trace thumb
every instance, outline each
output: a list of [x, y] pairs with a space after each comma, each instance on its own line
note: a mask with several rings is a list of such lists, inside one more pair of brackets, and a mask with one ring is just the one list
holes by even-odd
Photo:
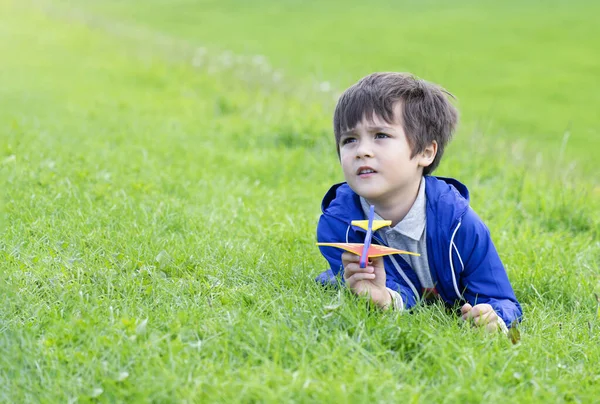
[[378, 257], [374, 258], [370, 258], [370, 265], [373, 266], [375, 274], [379, 276], [381, 276], [386, 273], [385, 272], [384, 262], [382, 257]]
[[373, 266], [375, 275], [376, 277], [376, 283], [382, 286], [385, 286], [386, 278], [386, 274], [384, 264], [383, 257], [377, 257], [372, 259], [371, 265]]
[[384, 264], [383, 257], [372, 257], [374, 258], [370, 258], [371, 264], [373, 267], [377, 267], [384, 268]]

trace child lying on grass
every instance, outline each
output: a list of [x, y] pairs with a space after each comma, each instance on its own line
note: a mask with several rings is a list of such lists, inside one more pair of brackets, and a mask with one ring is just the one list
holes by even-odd
[[356, 294], [368, 296], [372, 302], [385, 309], [407, 310], [424, 300], [439, 298], [449, 305], [461, 304], [462, 318], [487, 329], [504, 331], [522, 316], [522, 312], [486, 226], [470, 207], [468, 189], [456, 179], [436, 177], [430, 175], [440, 163], [444, 150], [456, 127], [458, 112], [448, 99], [451, 94], [435, 85], [403, 73], [374, 73], [362, 79], [343, 93], [335, 109], [334, 130], [338, 153], [346, 182], [334, 185], [324, 197], [317, 232], [319, 242], [364, 242], [365, 230], [351, 225], [351, 221], [367, 217], [370, 205], [374, 205], [377, 220], [391, 220], [393, 224], [374, 233], [373, 242], [403, 250], [418, 252], [420, 256], [392, 256], [372, 258], [366, 268], [359, 268], [359, 257], [332, 247], [321, 247], [321, 251], [331, 267], [317, 278], [322, 284], [337, 283], [337, 275], [341, 275], [346, 286]]

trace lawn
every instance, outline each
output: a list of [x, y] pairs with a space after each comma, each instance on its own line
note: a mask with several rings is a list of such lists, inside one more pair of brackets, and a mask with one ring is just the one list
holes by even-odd
[[[600, 183], [595, 161], [600, 139], [596, 110], [599, 102], [596, 2], [466, 2], [454, 7], [438, 2], [378, 2], [373, 7], [333, 2], [194, 2], [182, 0], [133, 2], [0, 1], [0, 184], [3, 188], [0, 249], [0, 402], [134, 401], [173, 402], [333, 401], [486, 402], [568, 401], [591, 402], [600, 397]], [[516, 346], [502, 335], [487, 335], [464, 324], [441, 304], [421, 307], [408, 314], [375, 311], [345, 291], [321, 289], [312, 279], [327, 266], [314, 244], [321, 199], [331, 184], [342, 180], [331, 131], [331, 116], [338, 92], [372, 70], [408, 70], [443, 85], [458, 96], [463, 122], [436, 175], [457, 177], [470, 187], [473, 207], [487, 223], [525, 313]]]

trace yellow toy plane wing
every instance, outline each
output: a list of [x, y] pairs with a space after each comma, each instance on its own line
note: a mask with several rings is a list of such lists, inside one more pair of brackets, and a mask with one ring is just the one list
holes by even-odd
[[[373, 220], [372, 225], [372, 231], [375, 231], [381, 228], [388, 226], [390, 226], [392, 222], [389, 220]], [[369, 221], [367, 220], [354, 220], [350, 223], [354, 226], [360, 227], [361, 228], [365, 230], [368, 230], [368, 225]]]

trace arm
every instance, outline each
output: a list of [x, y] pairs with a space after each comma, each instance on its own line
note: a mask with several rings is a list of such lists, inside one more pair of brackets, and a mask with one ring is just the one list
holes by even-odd
[[386, 276], [383, 258], [379, 257], [369, 259], [365, 268], [360, 268], [360, 257], [345, 251], [342, 255], [342, 262], [344, 270], [344, 275], [343, 277], [347, 287], [354, 293], [360, 296], [368, 296], [372, 302], [384, 309], [388, 309], [393, 302], [392, 294], [386, 286]]
[[[514, 321], [519, 321], [522, 315], [522, 311], [519, 303], [516, 298], [502, 262], [493, 243], [488, 229], [471, 208], [463, 218], [461, 226], [456, 235], [455, 243], [461, 257], [464, 267], [460, 275], [460, 283], [459, 287], [464, 289], [463, 296], [473, 310], [469, 309], [468, 305], [463, 306], [463, 317], [474, 318], [476, 324], [486, 324], [494, 321], [496, 317], [500, 318], [505, 326], [510, 327]], [[477, 307], [489, 305], [493, 310], [494, 314], [488, 314], [489, 310], [484, 307]], [[461, 268], [460, 260], [455, 260], [455, 267]], [[498, 321], [498, 326], [502, 327], [502, 323]]]
[[[318, 275], [315, 280], [325, 286], [338, 286], [341, 280], [340, 278], [343, 274], [343, 270], [341, 258], [342, 251], [333, 247], [319, 247], [320, 252], [327, 261], [330, 268]], [[345, 241], [345, 235], [340, 223], [332, 223], [333, 219], [321, 215], [317, 228], [317, 241], [322, 242], [336, 242]]]

